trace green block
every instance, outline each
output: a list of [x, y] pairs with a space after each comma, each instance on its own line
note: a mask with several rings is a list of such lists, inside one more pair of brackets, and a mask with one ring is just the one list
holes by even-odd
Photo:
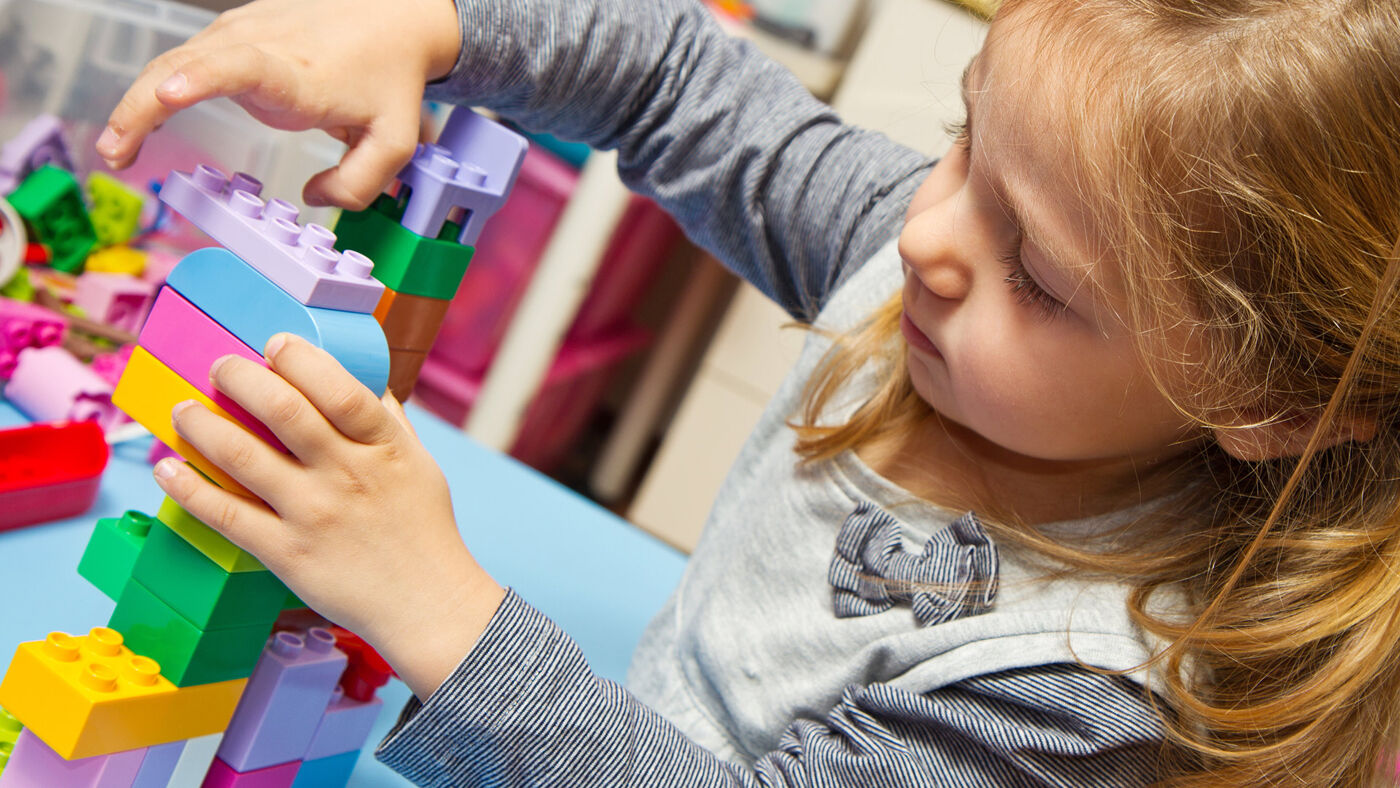
[[132, 573], [138, 557], [147, 540], [153, 517], [132, 509], [119, 518], [105, 518], [98, 520], [76, 570], [107, 596], [115, 601], [120, 595]]
[[270, 571], [230, 573], [224, 570], [158, 520], [153, 520], [149, 535], [132, 572], [133, 578], [199, 629], [209, 630], [273, 624], [289, 591]]
[[31, 173], [7, 199], [25, 221], [30, 231], [29, 241], [46, 244], [52, 252], [51, 266], [56, 270], [78, 274], [97, 241], [96, 234], [82, 199], [77, 180], [72, 174], [51, 164], [46, 164]]
[[256, 557], [240, 548], [214, 529], [198, 520], [171, 498], [166, 497], [156, 515], [160, 521], [182, 537], [212, 561], [228, 572], [242, 572], [265, 571], [265, 567]]
[[301, 600], [294, 593], [289, 590], [283, 603], [283, 610], [297, 610], [309, 608], [307, 604]]
[[35, 299], [37, 292], [31, 281], [26, 267], [20, 266], [11, 280], [0, 286], [0, 296], [20, 301], [31, 302]]
[[260, 625], [203, 631], [173, 610], [133, 578], [121, 594], [108, 626], [122, 634], [125, 645], [138, 654], [155, 660], [160, 666], [162, 674], [178, 687], [183, 687], [249, 677], [272, 630], [272, 622]]
[[137, 234], [144, 200], [141, 195], [116, 178], [101, 172], [93, 172], [88, 177], [86, 186], [92, 208], [89, 215], [99, 244], [104, 247], [126, 243]]
[[474, 250], [455, 241], [462, 228], [456, 223], [446, 222], [437, 239], [424, 238], [399, 224], [402, 211], [393, 197], [381, 195], [369, 209], [357, 212], [342, 212], [334, 230], [337, 237], [336, 248], [341, 251], [352, 249], [366, 255], [374, 262], [373, 275], [387, 287], [397, 292], [446, 300], [452, 299], [466, 271]]
[[0, 708], [0, 773], [2, 773], [12, 752], [23, 726], [17, 718]]

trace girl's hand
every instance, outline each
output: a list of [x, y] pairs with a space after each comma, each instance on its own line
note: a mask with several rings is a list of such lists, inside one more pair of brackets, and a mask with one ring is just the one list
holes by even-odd
[[240, 427], [193, 402], [180, 403], [171, 417], [178, 433], [262, 500], [258, 501], [224, 491], [175, 459], [162, 461], [154, 472], [161, 488], [196, 517], [255, 555], [314, 610], [361, 635], [378, 649], [420, 698], [427, 699], [470, 650], [504, 597], [504, 591], [476, 563], [459, 537], [444, 477], [410, 426], [393, 396], [378, 399], [324, 351], [295, 336], [278, 333], [264, 351], [273, 371], [234, 355], [218, 360], [209, 373], [215, 385], [265, 424], [293, 454], [281, 453]]
[[213, 97], [228, 96], [265, 124], [284, 130], [322, 129], [350, 146], [339, 165], [314, 176], [303, 191], [307, 204], [363, 209], [383, 190], [411, 156], [418, 140], [422, 95], [426, 82], [446, 75], [455, 63], [461, 41], [453, 0], [257, 0], [223, 14], [187, 42], [153, 59], [118, 104], [97, 144], [98, 154], [114, 169], [130, 165], [148, 134], [176, 112]]

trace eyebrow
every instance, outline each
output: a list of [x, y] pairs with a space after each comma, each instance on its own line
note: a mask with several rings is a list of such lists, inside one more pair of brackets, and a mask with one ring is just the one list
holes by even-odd
[[[1084, 282], [1073, 282], [1065, 273], [1068, 269], [1065, 263], [1066, 257], [1046, 241], [1047, 235], [1041, 228], [1028, 218], [1031, 214], [1017, 195], [1011, 192], [1001, 180], [984, 175], [992, 187], [993, 192], [1001, 206], [1009, 215], [1023, 240], [1040, 251], [1049, 262], [1052, 273], [1059, 274], [1056, 278], [1073, 287], [1073, 292], [1063, 296], [1058, 292], [1051, 293], [1066, 303], [1083, 289]], [[963, 70], [960, 80], [960, 90], [964, 111], [963, 132], [970, 142], [973, 132], [971, 90], [970, 84], [974, 69], [980, 63], [981, 55], [979, 51]], [[1039, 276], [1043, 286], [1049, 288], [1044, 273]], [[1037, 268], [1023, 262], [1029, 271]], [[1092, 292], [1085, 293], [1092, 301]]]

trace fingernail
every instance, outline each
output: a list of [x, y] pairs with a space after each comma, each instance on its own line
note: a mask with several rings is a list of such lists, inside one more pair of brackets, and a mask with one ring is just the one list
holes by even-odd
[[157, 463], [154, 468], [154, 477], [160, 480], [168, 480], [174, 477], [177, 472], [177, 462], [172, 458], [164, 458]]
[[265, 347], [265, 357], [271, 360], [285, 345], [287, 341], [287, 337], [285, 333], [277, 333], [268, 342]]
[[185, 400], [175, 405], [172, 409], [172, 421], [177, 421], [183, 412], [196, 404], [194, 400]]
[[218, 358], [211, 365], [209, 371], [209, 376], [212, 382], [220, 369], [228, 360], [232, 356], [226, 355]]
[[308, 207], [325, 207], [330, 204], [321, 194], [304, 194], [304, 201]]
[[116, 153], [116, 147], [120, 140], [120, 136], [117, 131], [110, 126], [107, 126], [98, 139], [95, 146], [99, 153], [107, 162], [110, 166], [114, 160]]
[[157, 92], [176, 98], [182, 96], [189, 82], [183, 73], [177, 72], [168, 78], [157, 87]]

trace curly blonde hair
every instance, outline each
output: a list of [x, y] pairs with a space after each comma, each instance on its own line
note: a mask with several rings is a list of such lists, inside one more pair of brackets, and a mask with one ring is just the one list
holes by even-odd
[[[1169, 472], [1182, 492], [1167, 515], [1195, 526], [1165, 539], [1150, 527], [1111, 552], [1066, 544], [1010, 517], [993, 528], [997, 537], [1038, 552], [1066, 571], [1102, 573], [1132, 583], [1131, 611], [1143, 628], [1167, 640], [1161, 694], [1170, 738], [1160, 784], [1174, 786], [1285, 784], [1311, 786], [1392, 784], [1400, 727], [1400, 365], [1400, 311], [1395, 304], [1400, 217], [1400, 4], [1392, 0], [1003, 0], [995, 24], [1037, 23], [1039, 48], [1019, 55], [1072, 64], [1060, 112], [1076, 156], [1082, 202], [1124, 265], [1129, 304], [1124, 316], [1167, 392], [1166, 380], [1188, 376], [1194, 387], [1173, 401], [1204, 430], [1235, 424], [1317, 424], [1301, 456], [1251, 462], [1236, 458], [1212, 441]], [[803, 461], [817, 461], [911, 429], [931, 414], [907, 380], [898, 295], [859, 328], [838, 340], [811, 380], [797, 426]], [[823, 425], [820, 418], [844, 382], [873, 357], [884, 368], [881, 388], [843, 424]], [[1148, 611], [1154, 595], [1169, 587], [1184, 593], [1189, 615], [1168, 620]], [[1328, 441], [1328, 431], [1347, 418], [1376, 425], [1370, 441]], [[1191, 354], [1180, 346], [1183, 325], [1193, 338]]]

